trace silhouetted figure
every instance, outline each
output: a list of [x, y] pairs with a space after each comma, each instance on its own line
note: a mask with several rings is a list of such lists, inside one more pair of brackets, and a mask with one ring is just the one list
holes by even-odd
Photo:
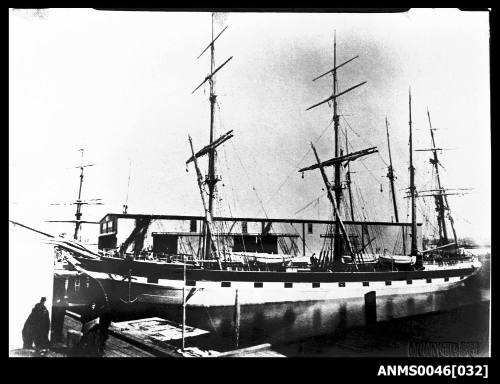
[[58, 299], [52, 307], [52, 322], [51, 326], [52, 334], [51, 340], [57, 342], [62, 342], [64, 337], [63, 332], [64, 320], [67, 307], [68, 309], [68, 299], [66, 295], [62, 299]]
[[22, 332], [23, 344], [23, 348], [26, 349], [32, 349], [33, 347], [34, 337], [35, 319], [36, 315], [35, 312], [35, 308], [33, 308], [31, 313], [28, 317], [24, 325]]
[[316, 258], [315, 254], [314, 252], [310, 258], [311, 270], [317, 270], [319, 266], [319, 261], [317, 257]]
[[46, 298], [42, 297], [39, 303], [34, 306], [31, 313], [26, 321], [22, 331], [23, 341], [23, 348], [31, 349], [33, 346], [33, 342], [35, 345], [35, 349], [38, 350], [46, 349], [48, 345], [48, 336], [50, 328], [50, 323], [49, 312], [45, 306]]

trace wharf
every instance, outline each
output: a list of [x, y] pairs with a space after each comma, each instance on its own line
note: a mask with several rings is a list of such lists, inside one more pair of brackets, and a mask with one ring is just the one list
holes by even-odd
[[[120, 338], [110, 330], [104, 351], [103, 357], [154, 357], [155, 355]], [[80, 322], [73, 317], [66, 315], [65, 318], [63, 331], [64, 335], [67, 335], [69, 330], [80, 330], [82, 326]]]
[[[160, 318], [149, 318], [137, 320], [112, 323], [108, 329], [108, 336], [102, 357], [118, 357], [122, 358], [131, 357], [139, 358], [144, 357], [284, 357], [286, 356], [273, 350], [270, 344], [263, 344], [240, 349], [223, 352], [211, 350], [204, 350], [197, 347], [190, 347], [180, 350], [181, 328], [179, 324]], [[65, 342], [54, 345], [45, 353], [43, 357], [65, 357], [73, 355], [66, 344], [67, 334], [81, 331], [82, 324], [75, 315], [70, 312], [65, 315], [63, 330]], [[185, 332], [185, 338], [192, 340], [201, 339], [210, 332], [186, 325]], [[40, 356], [32, 350], [19, 349], [11, 352], [10, 356], [27, 357], [36, 357]]]
[[[284, 355], [272, 350], [270, 344], [263, 344], [240, 349], [223, 352], [201, 349], [197, 347], [190, 347], [180, 350], [180, 341], [182, 336], [180, 324], [175, 323], [161, 318], [149, 318], [144, 319], [115, 323], [110, 326], [109, 330], [110, 334], [137, 347], [147, 351], [155, 356], [184, 357], [284, 357]], [[185, 338], [192, 340], [191, 344], [197, 344], [195, 340], [201, 340], [210, 332], [189, 326], [185, 326]]]

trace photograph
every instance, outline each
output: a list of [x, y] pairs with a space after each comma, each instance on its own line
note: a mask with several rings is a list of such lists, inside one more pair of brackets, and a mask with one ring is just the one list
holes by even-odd
[[433, 372], [416, 365], [397, 372], [381, 365], [373, 374], [381, 376], [488, 376], [488, 365], [476, 365], [474, 358], [491, 357], [491, 170], [490, 9], [428, 8], [388, 9], [300, 9], [9, 8], [9, 358], [43, 357], [148, 358], [162, 357], [409, 358], [406, 364], [428, 358], [471, 358], [471, 364]]

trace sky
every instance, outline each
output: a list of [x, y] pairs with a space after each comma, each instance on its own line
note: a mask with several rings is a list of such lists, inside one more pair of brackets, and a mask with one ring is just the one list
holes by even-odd
[[[376, 146], [380, 152], [350, 163], [356, 219], [391, 221], [394, 217], [386, 174], [388, 159], [385, 118], [389, 121], [397, 197], [401, 221], [409, 220], [408, 199], [403, 199], [408, 185], [408, 93], [411, 86], [414, 149], [430, 148], [429, 128], [426, 111], [430, 110], [438, 147], [451, 149], [440, 153], [442, 184], [450, 188], [472, 188], [471, 194], [448, 198], [458, 234], [489, 242], [491, 222], [491, 187], [489, 58], [489, 28], [487, 12], [421, 9], [392, 14], [278, 13], [216, 13], [214, 28], [216, 33], [229, 26], [215, 44], [216, 67], [232, 56], [232, 60], [216, 75], [215, 137], [234, 129], [234, 137], [220, 147], [217, 158], [217, 174], [221, 176], [216, 207], [216, 215], [281, 218], [328, 219], [332, 213], [317, 170], [299, 174], [297, 169], [315, 163], [309, 144], [313, 142], [322, 161], [333, 157], [332, 109], [326, 104], [307, 111], [308, 107], [332, 95], [332, 76], [311, 80], [333, 67], [334, 30], [337, 37], [337, 64], [360, 55], [338, 71], [338, 90], [343, 90], [366, 80], [364, 85], [338, 98], [342, 147], [347, 130], [349, 152]], [[40, 12], [11, 10], [9, 20], [9, 218], [57, 233], [74, 231], [70, 224], [52, 224], [45, 221], [74, 219], [75, 206], [50, 204], [76, 200], [79, 180], [80, 148], [85, 148], [84, 162], [96, 165], [86, 168], [82, 193], [83, 199], [102, 198], [102, 206], [83, 206], [83, 220], [99, 220], [107, 213], [121, 213], [128, 192], [128, 213], [198, 215], [203, 213], [193, 165], [186, 170], [185, 162], [190, 155], [189, 133], [197, 150], [208, 143], [210, 114], [207, 85], [191, 93], [210, 71], [210, 52], [196, 58], [211, 40], [211, 14], [206, 12], [116, 12], [87, 9], [48, 9]], [[417, 188], [430, 189], [432, 175], [428, 152], [414, 152]], [[433, 214], [432, 200], [419, 201], [418, 221]], [[96, 241], [97, 226], [86, 225], [82, 238]], [[205, 173], [206, 159], [199, 162]]]

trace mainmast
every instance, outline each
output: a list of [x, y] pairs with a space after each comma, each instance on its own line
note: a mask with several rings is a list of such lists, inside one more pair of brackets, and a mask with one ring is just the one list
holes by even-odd
[[[347, 250], [353, 259], [353, 263], [357, 266], [356, 261], [356, 256], [350, 242], [346, 229], [340, 216], [339, 208], [341, 200], [342, 190], [340, 173], [341, 165], [347, 166], [352, 161], [360, 157], [377, 152], [376, 147], [369, 148], [364, 150], [343, 154], [339, 153], [339, 120], [337, 98], [358, 87], [366, 83], [366, 81], [351, 87], [341, 92], [337, 91], [337, 76], [336, 71], [343, 66], [359, 56], [355, 56], [339, 65], [336, 64], [336, 33], [334, 39], [334, 68], [313, 79], [314, 81], [330, 73], [333, 75], [333, 94], [326, 99], [306, 109], [309, 110], [332, 100], [333, 106], [333, 113], [335, 148], [335, 157], [321, 163], [314, 147], [313, 148], [317, 163], [299, 170], [299, 172], [316, 169], [320, 169], [329, 198], [333, 206], [335, 218], [334, 251], [334, 261], [340, 260], [342, 249], [341, 240], [345, 241]], [[323, 167], [333, 166], [335, 171], [334, 176], [334, 182], [333, 187], [328, 181]], [[351, 216], [353, 216], [352, 203], [351, 197]], [[350, 182], [350, 176], [348, 176], [348, 182]], [[335, 196], [331, 195], [334, 190]]]
[[412, 131], [411, 101], [411, 87], [409, 90], [409, 154], [410, 164], [409, 168], [410, 174], [410, 187], [409, 187], [411, 199], [411, 247], [410, 256], [417, 256], [418, 251], [417, 244], [417, 235], [416, 212], [415, 187], [415, 182], [414, 178], [415, 174], [415, 169], [413, 165], [413, 154]]
[[[319, 157], [313, 143], [310, 144], [312, 148], [317, 162], [317, 166], [320, 170], [327, 192], [328, 197], [331, 202], [333, 206], [334, 212], [337, 218], [339, 224], [339, 228], [342, 232], [345, 239], [348, 252], [351, 257], [356, 269], [358, 270], [356, 255], [354, 252], [345, 227], [343, 222], [340, 217], [340, 213], [336, 201], [331, 193], [332, 188], [325, 173], [324, 169], [325, 163], [320, 161]], [[341, 162], [337, 162], [333, 165], [341, 164]]]
[[[309, 110], [327, 102], [332, 101], [333, 107], [334, 139], [334, 158], [344, 157], [339, 154], [340, 145], [339, 138], [339, 120], [337, 98], [342, 95], [364, 84], [365, 82], [356, 85], [342, 92], [337, 93], [337, 84], [338, 80], [337, 75], [337, 70], [341, 67], [358, 57], [356, 56], [337, 66], [336, 53], [336, 30], [334, 33], [334, 68], [313, 79], [314, 81], [332, 72], [333, 80], [333, 92], [332, 96], [306, 109]], [[335, 220], [334, 249], [334, 260], [339, 260], [341, 256], [342, 248], [341, 236], [340, 235], [341, 224], [338, 210], [340, 207], [342, 195], [341, 174], [341, 162], [334, 162], [334, 184], [331, 189], [334, 191], [334, 198], [337, 209], [334, 210]]]

